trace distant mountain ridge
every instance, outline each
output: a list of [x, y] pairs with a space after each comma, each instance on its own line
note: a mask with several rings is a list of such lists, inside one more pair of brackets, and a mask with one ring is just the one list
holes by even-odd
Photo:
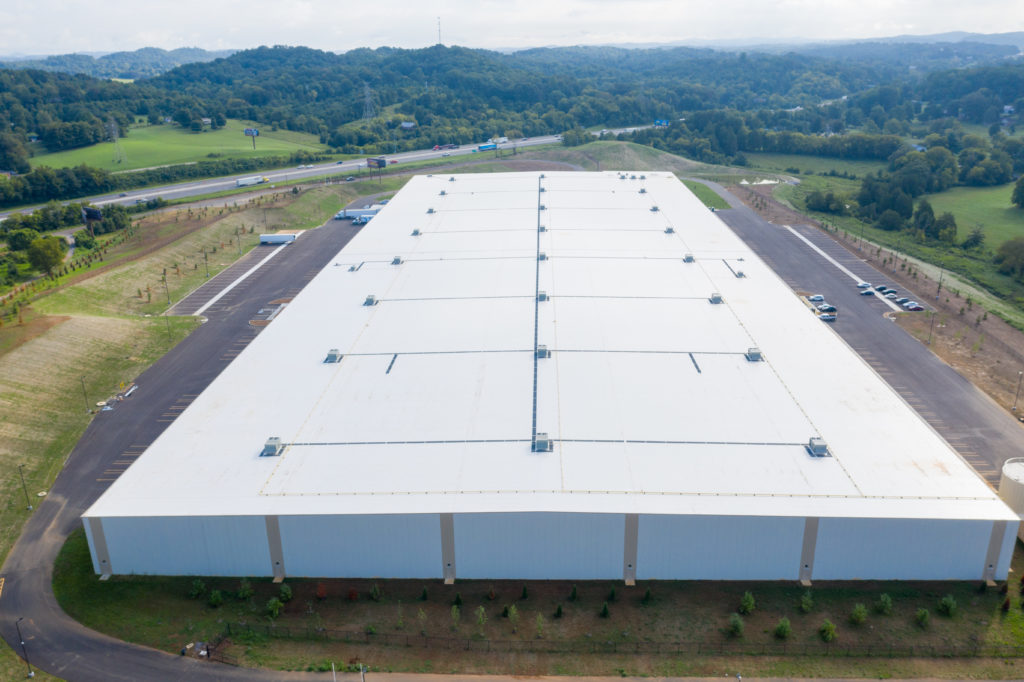
[[37, 69], [45, 71], [88, 75], [103, 79], [117, 78], [128, 79], [139, 79], [157, 76], [181, 65], [192, 63], [208, 62], [232, 55], [236, 50], [209, 51], [199, 48], [178, 48], [170, 51], [159, 48], [147, 47], [132, 51], [115, 52], [95, 57], [84, 53], [67, 54], [28, 59], [18, 58], [0, 62], [0, 68], [21, 69]]

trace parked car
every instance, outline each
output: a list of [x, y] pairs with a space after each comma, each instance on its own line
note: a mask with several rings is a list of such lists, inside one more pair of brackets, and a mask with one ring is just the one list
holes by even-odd
[[919, 303], [915, 301], [911, 300], [907, 299], [909, 300], [903, 302], [897, 301], [901, 305], [906, 308], [909, 308], [913, 306], [919, 305]]
[[862, 282], [857, 283], [856, 287], [862, 289], [869, 289], [871, 288], [871, 284], [867, 282]]
[[887, 285], [879, 285], [875, 287], [875, 290], [884, 293], [887, 289]]
[[912, 306], [907, 306], [907, 310], [916, 312], [919, 311], [923, 311], [924, 309], [921, 305], [917, 304], [916, 304]]
[[815, 295], [808, 296], [808, 300], [812, 302], [822, 302], [825, 300], [823, 295], [819, 294], [815, 294]]
[[895, 303], [902, 305], [906, 304], [908, 302], [912, 300], [908, 297], [903, 297], [896, 299]]
[[356, 179], [352, 176], [348, 176], [346, 179], [346, 182], [351, 182], [355, 180]]
[[870, 289], [866, 289], [859, 292], [861, 296], [874, 296], [875, 292], [875, 291]]
[[885, 298], [893, 300], [897, 298], [897, 294], [894, 290], [890, 292], [885, 294]]
[[818, 311], [825, 313], [836, 313], [836, 307], [830, 304], [825, 303], [818, 306]]
[[818, 316], [820, 320], [828, 322], [836, 321], [837, 317], [835, 314], [828, 313], [824, 313]]

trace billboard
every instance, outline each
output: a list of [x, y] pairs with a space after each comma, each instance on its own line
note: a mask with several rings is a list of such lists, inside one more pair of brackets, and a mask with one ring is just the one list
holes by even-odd
[[255, 128], [244, 128], [244, 135], [254, 137], [259, 136], [259, 130]]
[[375, 158], [367, 158], [367, 168], [384, 168], [387, 166], [387, 162], [386, 158], [380, 157]]
[[100, 209], [92, 207], [83, 207], [82, 212], [83, 221], [95, 221], [102, 220], [102, 213]]
[[659, 119], [654, 121], [654, 126], [657, 127], [668, 127], [670, 124], [668, 120]]

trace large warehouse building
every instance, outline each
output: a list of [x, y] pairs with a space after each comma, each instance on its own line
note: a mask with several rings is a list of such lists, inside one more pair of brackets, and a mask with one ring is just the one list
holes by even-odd
[[254, 576], [578, 579], [997, 579], [1006, 577], [1019, 520], [990, 487], [741, 241], [671, 173], [519, 173], [416, 177], [335, 258], [83, 516], [97, 573], [184, 574]]

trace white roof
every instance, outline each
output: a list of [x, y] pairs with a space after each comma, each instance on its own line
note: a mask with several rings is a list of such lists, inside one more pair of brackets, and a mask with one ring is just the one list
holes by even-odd
[[[105, 493], [86, 516], [312, 514], [521, 511], [1016, 519], [991, 488], [739, 239], [670, 173], [518, 173], [415, 177], [333, 260]], [[826, 440], [831, 456], [812, 458], [805, 447], [812, 435]], [[258, 456], [271, 435], [287, 444], [279, 457]], [[554, 440], [550, 453], [530, 450], [535, 431]], [[344, 354], [339, 364], [323, 362], [332, 347]], [[535, 344], [547, 346], [552, 356], [535, 360]], [[760, 348], [764, 361], [747, 361], [745, 351]]]

